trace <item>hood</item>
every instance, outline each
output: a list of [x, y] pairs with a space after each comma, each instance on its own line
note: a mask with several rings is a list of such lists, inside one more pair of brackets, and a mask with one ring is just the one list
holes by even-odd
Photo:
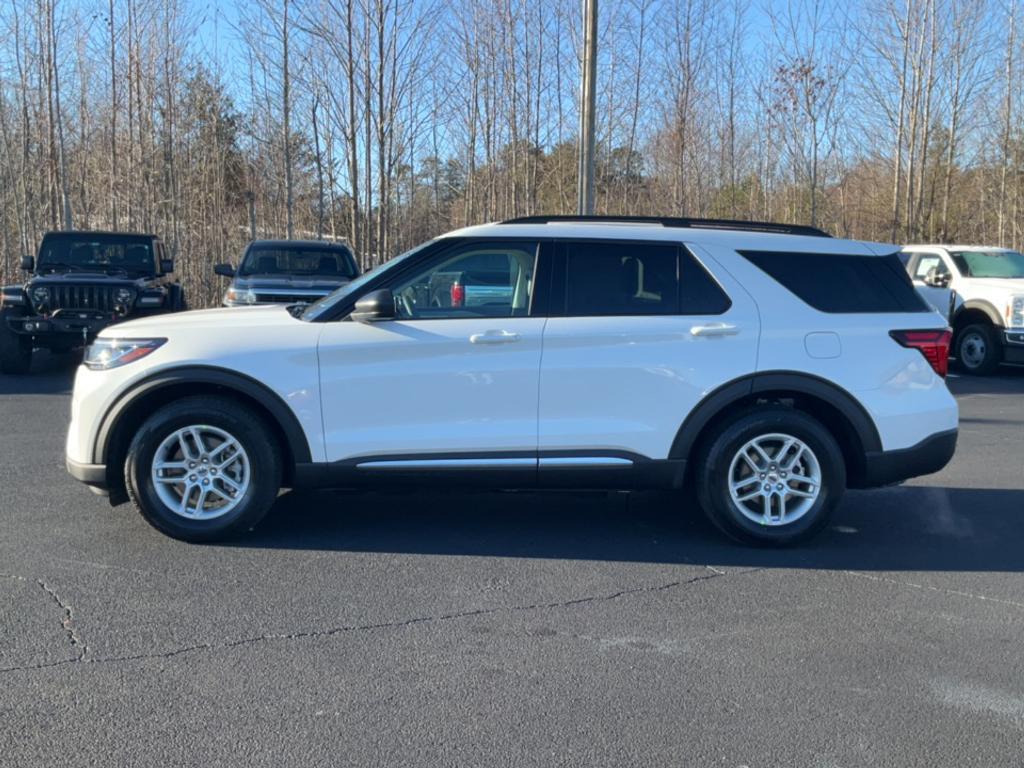
[[123, 286], [137, 288], [143, 287], [154, 278], [142, 276], [134, 277], [119, 275], [110, 275], [99, 272], [67, 272], [33, 276], [26, 284], [26, 287], [71, 285], [75, 286], [86, 285], [98, 285], [119, 287]]
[[256, 291], [272, 289], [300, 292], [306, 291], [326, 294], [350, 282], [350, 278], [338, 276], [297, 276], [282, 275], [278, 276], [257, 276], [237, 277], [233, 282], [233, 287], [238, 290], [251, 290]]
[[1008, 294], [1024, 294], [1024, 278], [966, 278], [970, 287], [981, 288], [1001, 292]]
[[175, 334], [212, 333], [225, 329], [242, 328], [250, 331], [271, 326], [303, 322], [290, 315], [285, 305], [266, 305], [262, 306], [222, 308], [156, 315], [120, 323], [101, 331], [100, 336], [110, 338], [145, 337], [168, 337]]

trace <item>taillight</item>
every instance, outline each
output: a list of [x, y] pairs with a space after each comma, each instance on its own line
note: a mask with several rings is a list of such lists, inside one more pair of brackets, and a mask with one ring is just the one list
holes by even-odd
[[455, 281], [450, 288], [451, 307], [463, 307], [465, 300], [465, 287]]
[[952, 334], [949, 329], [931, 329], [927, 330], [896, 330], [890, 332], [891, 337], [902, 346], [919, 350], [937, 374], [943, 377], [947, 376], [949, 353]]

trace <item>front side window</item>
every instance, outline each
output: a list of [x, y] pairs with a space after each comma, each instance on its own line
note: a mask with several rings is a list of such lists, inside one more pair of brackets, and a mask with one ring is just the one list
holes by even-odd
[[239, 276], [273, 276], [278, 275], [332, 278], [353, 278], [356, 272], [354, 261], [350, 253], [342, 249], [295, 247], [276, 245], [272, 246], [254, 246], [249, 248], [238, 272]]
[[913, 276], [914, 279], [923, 281], [928, 275], [931, 270], [935, 269], [937, 275], [947, 275], [949, 271], [940, 256], [931, 254], [922, 254], [919, 258]]
[[959, 270], [965, 277], [1019, 279], [1024, 278], [1024, 254], [1011, 250], [970, 251], [964, 250], [950, 253]]
[[398, 319], [423, 319], [497, 317], [525, 317], [529, 313], [537, 251], [537, 243], [480, 243], [461, 247], [454, 253], [448, 253], [419, 272], [392, 287]]

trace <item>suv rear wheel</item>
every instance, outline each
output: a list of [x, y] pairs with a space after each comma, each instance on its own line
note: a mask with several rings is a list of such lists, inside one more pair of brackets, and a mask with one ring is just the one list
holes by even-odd
[[744, 412], [718, 430], [698, 454], [697, 489], [700, 504], [713, 523], [729, 536], [749, 544], [776, 546], [792, 544], [810, 538], [824, 526], [845, 489], [846, 481], [845, 463], [837, 442], [819, 422], [804, 413], [781, 407], [764, 407]]
[[6, 374], [23, 374], [29, 372], [32, 356], [32, 337], [17, 334], [8, 326], [6, 314], [0, 314], [0, 371]]
[[125, 464], [125, 480], [129, 495], [147, 521], [157, 529], [175, 538], [193, 542], [220, 540], [247, 530], [259, 522], [275, 500], [280, 485], [281, 459], [273, 441], [269, 441], [263, 420], [249, 409], [221, 397], [191, 397], [175, 402], [160, 409], [144, 422], [130, 445]]
[[1001, 352], [997, 332], [993, 326], [983, 323], [977, 323], [964, 327], [958, 334], [955, 348], [955, 352], [960, 368], [967, 373], [982, 375], [987, 375], [993, 373], [999, 365]]

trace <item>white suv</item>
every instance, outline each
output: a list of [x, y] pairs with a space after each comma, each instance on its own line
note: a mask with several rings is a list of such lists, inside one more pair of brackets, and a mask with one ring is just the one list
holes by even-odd
[[202, 311], [125, 323], [102, 332], [76, 376], [67, 453], [69, 472], [118, 503], [131, 498], [151, 524], [171, 536], [192, 541], [214, 540], [249, 529], [265, 514], [282, 486], [294, 488], [440, 483], [452, 489], [472, 483], [509, 488], [679, 488], [691, 482], [705, 511], [722, 531], [749, 543], [786, 544], [818, 532], [847, 487], [875, 487], [943, 468], [955, 450], [959, 412], [943, 380], [950, 336], [944, 319], [918, 296], [892, 247], [835, 239], [806, 227], [700, 220], [533, 217], [460, 230], [413, 249], [307, 308], [275, 306]]
[[1000, 362], [1024, 363], [1024, 254], [1009, 249], [979, 246], [929, 245], [905, 245], [901, 257], [919, 292], [936, 308], [949, 314], [954, 334], [951, 350], [963, 371], [983, 375], [993, 372]]

